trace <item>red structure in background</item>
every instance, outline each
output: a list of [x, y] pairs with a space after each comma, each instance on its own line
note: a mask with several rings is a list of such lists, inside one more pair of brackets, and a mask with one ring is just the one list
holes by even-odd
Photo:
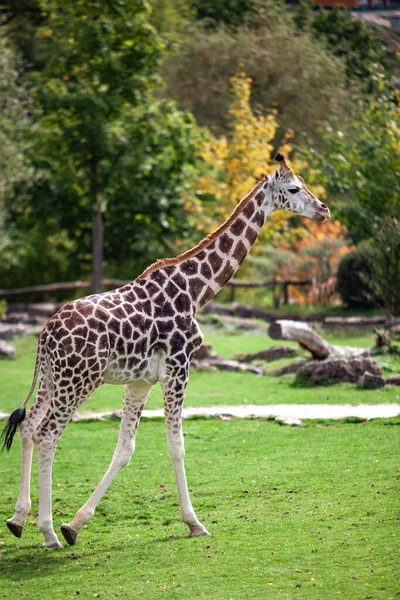
[[389, 7], [394, 6], [399, 3], [390, 0], [314, 0], [314, 5], [317, 7], [326, 7], [343, 6], [351, 9], [360, 8], [368, 8]]

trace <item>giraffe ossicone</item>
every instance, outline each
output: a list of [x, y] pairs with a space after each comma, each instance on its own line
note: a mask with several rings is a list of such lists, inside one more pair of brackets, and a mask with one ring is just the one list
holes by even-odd
[[[98, 386], [104, 383], [125, 384], [125, 390], [119, 438], [110, 466], [92, 495], [78, 511], [71, 523], [62, 525], [62, 531], [68, 544], [73, 544], [82, 528], [92, 517], [97, 505], [119, 470], [130, 462], [141, 415], [151, 389], [158, 380], [163, 390], [168, 449], [175, 473], [182, 520], [189, 528], [189, 536], [208, 535], [207, 531], [198, 519], [190, 501], [184, 466], [184, 446], [181, 414], [188, 379], [190, 362], [202, 343], [203, 337], [195, 317], [196, 311], [213, 297], [235, 273], [247, 255], [269, 215], [278, 208], [319, 221], [330, 217], [329, 209], [308, 190], [302, 178], [294, 174], [282, 155], [278, 154], [279, 169], [259, 182], [239, 204], [223, 224], [194, 248], [175, 258], [159, 260], [148, 268], [134, 281], [118, 289], [76, 300], [65, 305], [49, 320], [40, 335], [33, 382], [29, 394], [21, 407], [12, 413], [3, 433], [5, 448], [10, 449], [15, 430], [19, 425], [22, 448], [22, 463], [20, 489], [14, 516], [6, 522], [11, 532], [20, 538], [31, 505], [30, 486], [32, 451], [36, 446], [39, 470], [39, 506], [38, 527], [44, 536], [44, 546], [62, 547], [53, 528], [51, 503], [52, 463], [58, 441], [66, 425], [76, 410]], [[25, 407], [34, 390], [38, 377], [40, 382], [35, 401], [25, 417]]]

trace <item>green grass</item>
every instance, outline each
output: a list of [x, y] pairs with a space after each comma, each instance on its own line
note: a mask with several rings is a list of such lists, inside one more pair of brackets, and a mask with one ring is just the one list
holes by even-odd
[[[210, 600], [288, 598], [311, 600], [352, 599], [394, 600], [400, 590], [398, 574], [399, 538], [399, 419], [379, 420], [362, 424], [341, 423], [283, 427], [265, 420], [235, 420], [228, 422], [213, 420], [190, 420], [184, 423], [189, 488], [197, 514], [213, 535], [209, 538], [187, 539], [185, 526], [180, 523], [176, 490], [166, 448], [165, 431], [162, 421], [143, 421], [138, 432], [137, 448], [130, 467], [120, 472], [76, 546], [54, 551], [41, 547], [42, 539], [37, 530], [37, 474], [34, 468], [32, 493], [33, 507], [22, 539], [15, 539], [3, 527], [0, 534], [0, 597], [46, 599], [127, 597], [141, 600], [206, 598]], [[54, 517], [56, 530], [63, 521], [69, 521], [95, 487], [108, 466], [117, 438], [117, 422], [70, 423], [61, 439], [54, 466]], [[18, 439], [10, 454], [2, 457], [0, 497], [0, 522], [12, 515], [19, 479]]]
[[[229, 372], [192, 372], [185, 401], [185, 406], [200, 406], [230, 404], [240, 404], [343, 403], [354, 404], [400, 402], [400, 388], [388, 387], [377, 390], [360, 390], [351, 384], [345, 384], [323, 387], [295, 387], [293, 375], [279, 378], [256, 376], [252, 374]], [[18, 358], [14, 361], [0, 360], [0, 410], [10, 411], [17, 407], [25, 397], [31, 385], [35, 360], [37, 340], [32, 336], [15, 340]], [[265, 329], [243, 333], [219, 331], [204, 326], [205, 340], [211, 342], [215, 351], [230, 358], [236, 352], [252, 353], [277, 344], [266, 335]], [[80, 409], [84, 411], [108, 410], [122, 408], [123, 386], [104, 385], [100, 387]], [[331, 343], [365, 347], [373, 345], [373, 335], [352, 337], [348, 335], [329, 338]], [[385, 355], [377, 358], [387, 374], [400, 372], [400, 359]], [[160, 386], [156, 385], [152, 391], [146, 408], [160, 408], [163, 404]], [[267, 365], [267, 371], [277, 368], [286, 361], [278, 361]], [[290, 343], [294, 348], [298, 348], [297, 343]]]

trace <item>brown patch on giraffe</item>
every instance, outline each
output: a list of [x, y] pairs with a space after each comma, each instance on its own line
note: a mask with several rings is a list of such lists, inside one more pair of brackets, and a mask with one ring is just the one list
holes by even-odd
[[122, 333], [123, 337], [127, 340], [130, 340], [132, 335], [132, 328], [131, 323], [127, 320], [125, 320], [122, 324]]
[[202, 279], [198, 278], [191, 278], [189, 281], [189, 290], [191, 295], [194, 300], [196, 300], [206, 285]]
[[265, 194], [261, 191], [255, 195], [255, 199], [259, 208], [263, 203], [265, 198]]
[[202, 306], [208, 302], [215, 294], [215, 292], [212, 287], [209, 286], [199, 301], [199, 305]]
[[179, 288], [171, 281], [170, 280], [165, 288], [165, 292], [168, 296], [171, 299], [175, 297], [179, 291]]
[[240, 219], [238, 219], [231, 225], [230, 230], [235, 237], [241, 235], [241, 234], [245, 228], [246, 224], [244, 220]]
[[210, 279], [212, 276], [212, 271], [209, 265], [205, 262], [201, 265], [200, 273], [207, 279]]
[[258, 234], [252, 227], [248, 226], [246, 230], [245, 235], [246, 239], [249, 241], [250, 245], [252, 245], [257, 237]]
[[85, 319], [79, 314], [80, 313], [74, 312], [70, 318], [64, 320], [64, 325], [67, 329], [71, 330], [78, 326], [79, 325], [84, 325], [85, 323]]
[[255, 215], [252, 220], [252, 223], [254, 223], [259, 227], [261, 228], [264, 224], [265, 220], [265, 216], [262, 210], [259, 210]]
[[155, 271], [151, 274], [151, 279], [161, 286], [163, 285], [166, 279], [166, 276], [159, 270]]
[[234, 243], [234, 240], [226, 233], [225, 233], [220, 237], [219, 242], [219, 248], [222, 253], [228, 253], [232, 247]]
[[181, 271], [186, 274], [190, 276], [196, 274], [198, 271], [198, 262], [195, 260], [187, 260], [181, 264]]
[[254, 202], [252, 201], [253, 202], [249, 202], [243, 211], [243, 215], [248, 219], [253, 215], [256, 207], [255, 206]]
[[94, 309], [94, 305], [90, 303], [86, 302], [77, 302], [76, 307], [76, 308], [81, 315], [86, 318], [88, 317], [93, 313]]
[[182, 293], [177, 296], [174, 301], [176, 309], [179, 313], [182, 313], [189, 312], [191, 308], [191, 301], [188, 295], [183, 293]]
[[165, 320], [157, 319], [157, 324], [159, 332], [159, 335], [164, 337], [167, 334], [173, 331], [174, 327], [174, 321], [170, 319], [169, 320]]
[[123, 306], [119, 306], [117, 307], [110, 310], [112, 311], [110, 311], [113, 316], [118, 319], [125, 319], [127, 316]]
[[235, 258], [239, 265], [242, 263], [247, 254], [247, 249], [246, 247], [240, 239], [238, 243], [239, 244], [237, 244], [233, 253], [233, 257]]
[[218, 285], [222, 286], [231, 278], [235, 271], [235, 269], [232, 264], [228, 261], [227, 261], [223, 269], [219, 275], [215, 278], [215, 280], [218, 284]]
[[223, 258], [214, 251], [209, 256], [209, 262], [211, 266], [212, 270], [214, 274], [218, 272], [221, 267], [223, 262]]
[[172, 279], [177, 286], [183, 290], [185, 290], [186, 292], [187, 286], [187, 282], [185, 278], [179, 273], [175, 273], [177, 274], [173, 275]]
[[158, 287], [154, 282], [150, 281], [146, 283], [146, 289], [148, 293], [149, 296], [153, 296], [154, 294], [158, 293], [159, 289], [159, 285]]
[[104, 310], [100, 307], [97, 307], [94, 313], [94, 317], [98, 319], [98, 320], [102, 322], [107, 323], [110, 318], [110, 315]]

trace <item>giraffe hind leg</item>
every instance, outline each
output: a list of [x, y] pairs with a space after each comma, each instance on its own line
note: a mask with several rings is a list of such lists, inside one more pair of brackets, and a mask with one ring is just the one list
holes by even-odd
[[63, 388], [55, 386], [51, 408], [47, 415], [35, 432], [33, 438], [38, 458], [39, 482], [39, 505], [38, 528], [44, 535], [44, 546], [54, 548], [63, 547], [54, 531], [52, 513], [52, 468], [56, 446], [65, 427], [76, 410], [87, 398], [101, 382], [99, 379], [96, 383], [86, 382], [86, 386], [81, 386], [80, 391], [74, 390], [67, 391]]
[[31, 469], [33, 446], [33, 436], [34, 432], [44, 417], [49, 408], [53, 391], [52, 381], [49, 373], [43, 373], [35, 402], [20, 427], [21, 449], [21, 477], [19, 494], [13, 517], [6, 521], [7, 527], [14, 536], [20, 538], [22, 534], [26, 519], [31, 507], [30, 492]]
[[138, 381], [125, 387], [124, 402], [118, 442], [110, 465], [103, 478], [91, 496], [87, 501], [77, 512], [73, 520], [68, 524], [62, 524], [61, 529], [62, 533], [67, 543], [71, 545], [75, 544], [77, 537], [80, 531], [88, 522], [92, 517], [97, 506], [106, 491], [121, 468], [129, 464], [132, 455], [134, 451], [136, 434], [142, 411], [153, 384]]

